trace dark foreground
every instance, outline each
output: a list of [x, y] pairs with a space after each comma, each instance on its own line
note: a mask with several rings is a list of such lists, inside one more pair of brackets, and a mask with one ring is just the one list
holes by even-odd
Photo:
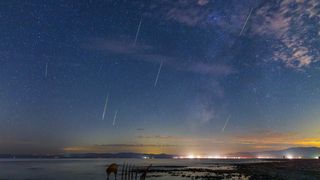
[[[151, 164], [152, 165], [147, 174], [147, 180], [184, 180], [197, 179], [201, 180], [216, 179], [231, 179], [235, 180], [256, 179], [273, 179], [277, 180], [284, 179], [299, 179], [313, 180], [320, 179], [320, 160], [276, 160], [246, 159], [242, 160], [210, 159], [205, 160], [193, 159], [178, 160], [174, 159], [89, 159], [52, 160], [52, 159], [31, 159], [27, 160], [0, 160], [0, 180], [22, 180], [27, 179], [40, 180], [70, 180], [102, 180], [106, 179], [106, 167], [112, 163], [116, 163], [120, 166], [118, 177], [121, 178], [122, 166], [124, 163], [132, 165], [143, 169]], [[110, 180], [114, 179], [112, 175]]]
[[316, 160], [280, 160], [272, 162], [261, 163], [239, 164], [237, 166], [238, 172], [245, 175], [251, 177], [248, 179], [269, 179], [284, 180], [291, 179], [320, 180], [320, 160], [314, 159]]
[[177, 167], [173, 168], [163, 167], [155, 167], [152, 169], [150, 171], [149, 177], [168, 177], [165, 179], [170, 179], [174, 177], [179, 177], [193, 179], [253, 179], [251, 180], [259, 179], [282, 180], [295, 179], [316, 180], [320, 180], [320, 160], [285, 160], [282, 159], [278, 160], [266, 160], [265, 162], [251, 163], [228, 163], [223, 166], [220, 164], [210, 164], [209, 162], [207, 167]]

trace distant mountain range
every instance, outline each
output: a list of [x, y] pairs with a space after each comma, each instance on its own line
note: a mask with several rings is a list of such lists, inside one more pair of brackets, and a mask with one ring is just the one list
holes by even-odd
[[305, 158], [315, 158], [320, 156], [320, 148], [316, 147], [292, 147], [294, 148], [290, 148], [282, 150], [265, 151], [259, 152], [240, 152], [228, 154], [228, 156], [237, 157], [251, 157], [255, 158], [262, 157], [283, 158], [283, 157], [288, 158], [300, 158], [298, 157]]
[[[51, 155], [17, 154], [0, 154], [0, 159], [9, 158], [11, 159], [16, 158], [22, 159], [31, 158], [43, 158], [54, 159], [77, 158], [128, 158], [151, 159], [170, 159], [176, 157], [176, 155], [164, 154], [151, 154], [135, 153], [130, 152], [126, 153], [94, 153], [72, 154], [63, 154]], [[295, 147], [282, 150], [267, 151], [257, 152], [239, 152], [227, 154], [227, 157], [239, 157], [256, 158], [260, 157], [279, 158], [300, 158], [298, 157], [305, 158], [313, 158], [320, 157], [320, 148], [316, 147]]]
[[52, 154], [48, 155], [30, 154], [0, 154], [0, 158], [4, 159], [5, 158], [11, 158], [9, 159], [17, 158], [21, 159], [34, 158], [47, 158], [51, 159], [74, 158], [132, 158], [159, 159], [169, 159], [174, 157], [174, 155], [164, 154], [151, 154], [133, 153], [129, 152], [127, 153], [93, 153], [73, 154], [67, 154], [69, 153], [63, 154], [56, 154], [58, 155]]

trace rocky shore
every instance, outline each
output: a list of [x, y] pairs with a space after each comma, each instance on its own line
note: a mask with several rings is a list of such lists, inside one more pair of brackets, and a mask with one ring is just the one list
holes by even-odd
[[250, 179], [248, 180], [265, 179], [281, 180], [290, 179], [304, 179], [313, 180], [320, 179], [320, 160], [268, 160], [266, 162], [252, 163], [222, 164], [213, 164], [209, 166], [205, 167], [186, 167], [182, 166], [172, 167], [168, 167], [162, 166], [154, 167], [150, 170], [149, 175], [151, 179], [163, 177], [174, 177], [184, 179], [234, 179], [232, 180], [241, 179]]

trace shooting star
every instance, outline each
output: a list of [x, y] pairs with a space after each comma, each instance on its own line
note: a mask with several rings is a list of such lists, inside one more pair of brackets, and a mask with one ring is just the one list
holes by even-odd
[[252, 14], [253, 8], [251, 8], [251, 9], [248, 16], [247, 17], [245, 22], [239, 35], [240, 36], [241, 36], [244, 30], [251, 15]]
[[116, 110], [115, 113], [113, 120], [113, 127], [115, 125], [116, 117], [117, 119], [118, 110]]
[[46, 63], [45, 74], [45, 78], [47, 78], [48, 72], [48, 62]]
[[99, 70], [98, 74], [99, 73], [100, 75], [101, 70], [102, 72], [103, 64], [101, 64]]
[[231, 116], [232, 115], [229, 115], [225, 122], [223, 129], [222, 127], [222, 131], [223, 133], [228, 123]]
[[161, 61], [158, 71], [154, 84], [154, 87], [156, 87], [159, 77], [162, 67], [163, 63], [163, 61]]
[[109, 94], [108, 94], [106, 98], [106, 99], [103, 112], [102, 116], [102, 120], [104, 120], [106, 113], [108, 104]]
[[133, 45], [135, 46], [138, 38], [141, 26], [142, 21], [142, 17], [141, 17], [138, 27], [135, 37], [134, 44]]

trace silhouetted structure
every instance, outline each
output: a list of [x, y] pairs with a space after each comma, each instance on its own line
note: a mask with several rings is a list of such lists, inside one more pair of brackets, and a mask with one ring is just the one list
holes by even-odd
[[[148, 172], [152, 165], [150, 165], [147, 167], [142, 167], [138, 168], [138, 167], [132, 164], [123, 163], [123, 164], [121, 167], [121, 180], [145, 180]], [[107, 180], [109, 180], [109, 178], [110, 174], [114, 173], [115, 175], [115, 180], [117, 179], [117, 177], [118, 165], [114, 163], [110, 165], [109, 165], [107, 169], [106, 168]]]
[[147, 173], [152, 165], [153, 164], [150, 165], [145, 169], [140, 177], [140, 180], [145, 180], [146, 178]]

